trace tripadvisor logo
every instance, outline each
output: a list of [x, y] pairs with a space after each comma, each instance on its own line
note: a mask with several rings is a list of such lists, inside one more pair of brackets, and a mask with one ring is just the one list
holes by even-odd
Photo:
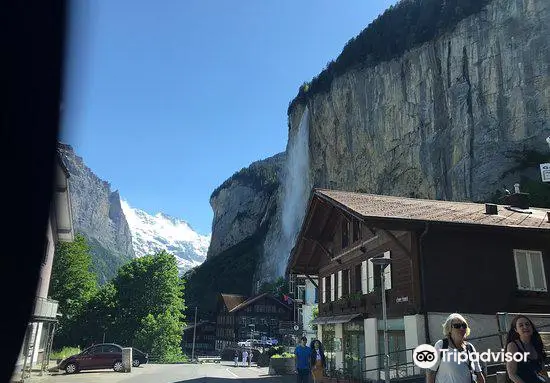
[[517, 352], [515, 353], [507, 352], [503, 349], [496, 352], [489, 350], [480, 353], [476, 352], [457, 351], [456, 349], [443, 349], [439, 352], [432, 346], [428, 344], [422, 344], [415, 348], [413, 352], [413, 360], [416, 366], [426, 369], [434, 367], [440, 360], [446, 362], [454, 362], [458, 364], [472, 362], [492, 362], [499, 363], [515, 361], [516, 362], [527, 362], [527, 358], [530, 353], [524, 352], [525, 353]]

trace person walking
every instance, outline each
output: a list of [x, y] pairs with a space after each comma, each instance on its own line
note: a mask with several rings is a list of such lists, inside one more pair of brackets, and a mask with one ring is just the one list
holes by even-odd
[[311, 348], [307, 346], [307, 339], [304, 335], [301, 339], [301, 342], [295, 349], [296, 370], [297, 374], [297, 383], [309, 383], [309, 376], [311, 373]]
[[234, 355], [234, 366], [236, 367], [238, 366], [239, 354], [239, 350], [236, 349]]
[[314, 383], [320, 382], [322, 380], [326, 366], [326, 358], [324, 352], [324, 348], [322, 344], [319, 340], [313, 340], [310, 347], [312, 351], [311, 354], [311, 359], [310, 363], [312, 367], [312, 375]]
[[545, 354], [542, 339], [533, 322], [526, 316], [522, 315], [518, 315], [512, 320], [510, 329], [507, 335], [507, 352], [514, 353], [528, 353], [527, 360], [518, 362], [512, 360], [506, 363], [506, 367], [508, 375], [511, 381], [515, 383], [545, 383], [550, 381], [544, 365], [544, 356]]
[[[478, 360], [472, 361], [471, 355], [476, 352], [475, 347], [464, 339], [470, 334], [470, 328], [465, 318], [461, 314], [453, 313], [446, 320], [443, 325], [443, 332], [444, 338], [436, 342], [434, 346], [440, 357], [437, 363], [426, 371], [426, 383], [472, 383], [475, 381], [478, 383], [485, 383], [485, 379], [483, 375], [481, 367]], [[465, 362], [460, 361], [458, 355], [465, 352], [467, 357]], [[441, 357], [444, 355], [443, 350], [447, 350], [445, 360]]]
[[248, 354], [247, 350], [245, 348], [242, 353], [242, 359], [243, 367], [246, 367], [247, 366]]

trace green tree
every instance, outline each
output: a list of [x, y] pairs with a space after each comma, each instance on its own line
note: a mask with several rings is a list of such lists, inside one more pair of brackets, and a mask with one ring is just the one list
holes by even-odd
[[310, 322], [310, 325], [314, 331], [317, 331], [317, 326], [316, 324], [312, 324], [313, 320], [314, 320], [318, 317], [319, 313], [318, 305], [316, 305], [313, 307], [312, 314], [312, 318]]
[[154, 255], [138, 258], [123, 266], [119, 271], [113, 282], [116, 292], [116, 301], [118, 306], [116, 324], [117, 338], [122, 345], [132, 345], [137, 331], [141, 328], [142, 320], [150, 314], [155, 318], [164, 313], [168, 312], [182, 323], [183, 319], [184, 301], [183, 295], [184, 287], [184, 280], [179, 278], [175, 256], [163, 251]]
[[118, 306], [116, 300], [116, 289], [111, 282], [102, 286], [90, 300], [83, 311], [79, 321], [81, 323], [80, 336], [80, 345], [84, 347], [92, 343], [98, 343], [104, 341], [118, 342], [118, 338], [115, 324], [118, 313]]
[[141, 321], [140, 327], [135, 336], [135, 346], [143, 350], [147, 350], [154, 360], [163, 363], [167, 363], [180, 361], [184, 359], [181, 348], [182, 334], [182, 323], [179, 315], [168, 309], [163, 313], [156, 316], [149, 314]]
[[80, 234], [76, 234], [74, 242], [57, 242], [52, 269], [52, 275], [50, 289], [50, 296], [59, 302], [59, 308], [62, 314], [56, 338], [56, 347], [63, 346], [73, 346], [78, 341], [74, 337], [75, 331], [78, 324], [78, 320], [82, 314], [84, 308], [97, 291], [97, 285], [95, 275], [90, 271], [91, 263], [91, 257], [88, 245], [85, 238]]

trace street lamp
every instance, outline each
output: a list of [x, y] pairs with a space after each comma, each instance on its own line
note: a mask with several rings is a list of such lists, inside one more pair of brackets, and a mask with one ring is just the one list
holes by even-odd
[[255, 324], [249, 324], [251, 334], [250, 339], [250, 348], [249, 346], [250, 353], [248, 361], [249, 368], [251, 366], [252, 352], [252, 345], [254, 340]]
[[369, 259], [373, 265], [379, 265], [381, 274], [381, 283], [382, 305], [383, 312], [384, 330], [384, 341], [385, 367], [385, 382], [390, 383], [390, 379], [389, 366], [390, 362], [389, 357], [388, 328], [387, 321], [386, 302], [385, 285], [385, 268], [390, 265], [392, 260], [388, 257], [377, 257]]

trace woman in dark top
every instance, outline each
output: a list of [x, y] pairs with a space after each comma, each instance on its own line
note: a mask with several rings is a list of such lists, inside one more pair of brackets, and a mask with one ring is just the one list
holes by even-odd
[[517, 362], [513, 360], [506, 364], [508, 374], [513, 383], [542, 383], [549, 382], [547, 371], [544, 367], [544, 358], [545, 356], [541, 337], [531, 320], [525, 316], [519, 315], [514, 318], [507, 336], [507, 352], [514, 353], [518, 352], [523, 353], [529, 353], [526, 361]]
[[326, 367], [326, 360], [322, 343], [318, 340], [313, 340], [310, 347], [312, 351], [311, 353], [311, 357], [312, 375], [314, 383], [321, 381], [324, 371]]

